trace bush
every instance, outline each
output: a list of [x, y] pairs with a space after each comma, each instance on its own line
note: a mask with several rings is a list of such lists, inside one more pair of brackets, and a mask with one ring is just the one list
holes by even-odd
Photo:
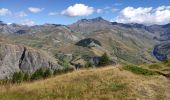
[[30, 75], [27, 73], [25, 73], [23, 79], [23, 81], [29, 81], [30, 79]]
[[51, 76], [52, 74], [51, 70], [50, 69], [46, 69], [43, 75], [43, 78], [46, 78]]
[[32, 74], [31, 79], [32, 80], [36, 80], [49, 77], [53, 74], [52, 73], [50, 69], [43, 70], [41, 67], [40, 69], [39, 69]]
[[147, 75], [145, 76], [151, 75], [155, 75], [156, 73], [150, 70], [146, 69], [144, 69], [140, 67], [133, 65], [126, 65], [122, 67], [124, 68], [123, 69], [130, 71], [136, 74]]
[[94, 66], [93, 65], [91, 62], [88, 62], [85, 64], [85, 68], [89, 68]]
[[67, 60], [61, 57], [60, 56], [59, 61], [58, 63], [65, 68], [69, 67], [70, 64], [69, 63]]
[[[44, 70], [41, 68], [37, 70], [30, 76], [28, 73], [16, 72], [14, 73], [12, 77], [12, 82], [15, 83], [21, 83], [23, 81], [37, 80], [40, 79], [50, 77], [52, 74], [51, 70], [49, 69]], [[55, 74], [59, 72], [55, 72], [58, 70], [55, 70], [54, 73]]]
[[53, 73], [53, 75], [57, 75], [59, 70], [57, 69], [55, 69]]
[[98, 65], [101, 66], [105, 66], [109, 64], [110, 62], [110, 60], [107, 54], [105, 52], [101, 57]]
[[15, 83], [21, 83], [23, 81], [24, 75], [22, 72], [15, 72], [12, 77], [12, 82]]
[[63, 70], [59, 69], [55, 69], [57, 70], [54, 70], [53, 75], [59, 75], [63, 73]]
[[44, 74], [44, 70], [41, 68], [39, 69], [32, 74], [31, 79], [32, 80], [37, 80], [43, 78]]
[[74, 70], [74, 68], [68, 67], [69, 68], [65, 68], [61, 70], [62, 69], [58, 69], [54, 70], [53, 75], [60, 75], [61, 74], [70, 72]]
[[[38, 80], [39, 79], [46, 78], [52, 76], [52, 73], [50, 69], [43, 70], [41, 67], [40, 69], [36, 70], [31, 76], [30, 78], [30, 75], [28, 73], [16, 72], [13, 74], [12, 78], [12, 82], [15, 83], [21, 83], [23, 81]], [[62, 70], [54, 70], [53, 74], [55, 75], [65, 73], [70, 72], [74, 70], [73, 68], [67, 67], [69, 68], [65, 68]]]

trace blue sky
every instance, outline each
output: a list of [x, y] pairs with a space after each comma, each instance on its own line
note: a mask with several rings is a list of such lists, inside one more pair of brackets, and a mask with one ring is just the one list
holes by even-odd
[[125, 23], [129, 23], [134, 22], [132, 23], [153, 24], [166, 24], [170, 22], [170, 0], [0, 0], [0, 20], [1, 20], [7, 23], [16, 23], [32, 25], [35, 24], [53, 23], [60, 24], [70, 24], [77, 21], [78, 20], [84, 18], [93, 18], [101, 16], [102, 17], [107, 20], [111, 21], [115, 21]]

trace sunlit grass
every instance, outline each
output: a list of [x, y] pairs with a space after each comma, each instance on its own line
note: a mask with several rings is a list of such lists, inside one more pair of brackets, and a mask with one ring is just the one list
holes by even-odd
[[[61, 75], [59, 75], [43, 80], [39, 80], [32, 82], [17, 84], [0, 85], [0, 100], [88, 100], [125, 100], [130, 99], [145, 98], [145, 96], [149, 97], [151, 95], [149, 91], [153, 91], [154, 95], [150, 98], [160, 98], [159, 94], [161, 91], [161, 97], [165, 97], [165, 94], [163, 90], [162, 82], [166, 82], [164, 78], [158, 76], [157, 78], [152, 77], [142, 77], [144, 76], [134, 74], [125, 70], [119, 70], [122, 68], [115, 68], [112, 66], [108, 67], [102, 68], [96, 68], [98, 69], [93, 68], [85, 69], [76, 71]], [[150, 86], [152, 85], [157, 89], [157, 91], [153, 90]], [[143, 94], [144, 93], [140, 91], [144, 91], [148, 94], [147, 95]], [[146, 88], [144, 90], [144, 87], [148, 87]]]

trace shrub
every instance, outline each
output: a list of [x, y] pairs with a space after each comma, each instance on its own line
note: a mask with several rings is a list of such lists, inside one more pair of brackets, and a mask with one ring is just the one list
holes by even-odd
[[57, 75], [59, 70], [60, 69], [56, 69], [53, 71], [53, 75]]
[[51, 70], [50, 69], [46, 69], [43, 75], [43, 78], [46, 78], [51, 76], [52, 74]]
[[62, 57], [61, 58], [60, 56], [59, 61], [58, 63], [65, 68], [69, 67], [69, 65], [70, 65], [68, 61]]
[[85, 68], [89, 68], [94, 66], [93, 65], [91, 62], [88, 62], [85, 64]]
[[43, 78], [44, 74], [44, 70], [41, 68], [37, 70], [32, 74], [31, 79], [32, 80], [37, 80]]
[[147, 75], [145, 76], [151, 75], [155, 75], [156, 73], [150, 70], [146, 69], [144, 69], [140, 67], [133, 65], [126, 65], [122, 67], [124, 68], [123, 69], [130, 71], [136, 74]]
[[50, 69], [43, 70], [41, 67], [40, 69], [39, 69], [32, 74], [31, 79], [32, 80], [36, 80], [49, 77], [53, 74], [52, 73]]
[[63, 73], [63, 70], [59, 69], [55, 69], [57, 70], [54, 70], [53, 75], [59, 75]]
[[30, 79], [30, 75], [27, 73], [25, 73], [23, 79], [23, 81], [29, 81]]
[[59, 75], [65, 73], [70, 72], [74, 70], [74, 68], [68, 67], [69, 68], [59, 69], [54, 70], [53, 75]]
[[15, 72], [12, 77], [12, 82], [15, 83], [21, 83], [23, 81], [24, 75], [22, 72]]
[[101, 66], [105, 66], [109, 64], [110, 62], [110, 60], [107, 54], [105, 52], [101, 57], [98, 65]]

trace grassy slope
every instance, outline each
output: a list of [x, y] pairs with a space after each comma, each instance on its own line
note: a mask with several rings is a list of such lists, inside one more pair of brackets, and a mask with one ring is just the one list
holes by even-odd
[[93, 32], [87, 36], [89, 37], [87, 38], [93, 38], [101, 42], [103, 48], [95, 48], [91, 49], [75, 46], [76, 41], [72, 41], [69, 37], [73, 35], [77, 36], [78, 37], [84, 37], [79, 33], [73, 33], [67, 29], [59, 27], [57, 28], [50, 28], [46, 27], [45, 29], [43, 28], [41, 32], [36, 32], [36, 34], [29, 35], [27, 34], [12, 36], [3, 37], [3, 38], [7, 38], [11, 43], [22, 44], [32, 47], [45, 50], [54, 54], [58, 52], [70, 53], [75, 54], [83, 55], [85, 54], [91, 56], [92, 54], [95, 55], [99, 56], [103, 54], [103, 52], [108, 52], [106, 53], [111, 54], [111, 57], [114, 57], [117, 62], [126, 63], [124, 62], [129, 62], [135, 64], [141, 64], [156, 61], [150, 54], [152, 49], [155, 44], [155, 42], [153, 41], [151, 36], [147, 36], [150, 33], [144, 32], [141, 30], [135, 30], [123, 28], [119, 28], [107, 29], [100, 30]]
[[155, 71], [162, 74], [163, 75], [164, 75], [170, 78], [170, 61], [167, 61], [163, 62], [159, 62], [151, 64], [146, 64], [141, 66], [143, 67], [150, 70]]
[[112, 66], [108, 66], [108, 67], [97, 69], [87, 69], [81, 70], [66, 74], [50, 78], [45, 80], [41, 80], [30, 83], [23, 83], [19, 85], [10, 85], [0, 86], [1, 91], [0, 92], [0, 100], [40, 100], [38, 99], [45, 100], [52, 100], [56, 99], [58, 100], [62, 99], [81, 100], [87, 99], [92, 100], [99, 100], [97, 99], [104, 100], [121, 100], [132, 99], [153, 100], [160, 100], [164, 99], [169, 100], [170, 98], [170, 87], [169, 80], [162, 76], [155, 75], [153, 76], [149, 76], [137, 75], [132, 73], [128, 71], [122, 70], [122, 68], [113, 68]]

